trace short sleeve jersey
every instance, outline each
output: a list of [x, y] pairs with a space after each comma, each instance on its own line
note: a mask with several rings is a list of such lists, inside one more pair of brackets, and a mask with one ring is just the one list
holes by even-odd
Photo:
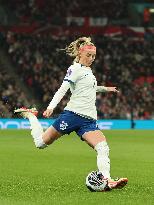
[[68, 110], [78, 114], [82, 116], [89, 117], [87, 118], [97, 119], [97, 113], [95, 104], [96, 100], [96, 96], [97, 82], [95, 77], [92, 72], [91, 68], [84, 66], [78, 63], [75, 63], [69, 67], [67, 71], [67, 73], [64, 79], [64, 81], [68, 81], [70, 84], [70, 89], [72, 94], [70, 98], [70, 100], [67, 104], [67, 105], [64, 109], [64, 110]]

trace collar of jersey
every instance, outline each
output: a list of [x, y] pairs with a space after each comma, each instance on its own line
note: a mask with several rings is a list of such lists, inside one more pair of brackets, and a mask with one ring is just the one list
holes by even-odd
[[92, 72], [91, 68], [79, 63], [74, 62], [74, 64], [76, 64], [85, 69], [90, 71], [91, 72]]

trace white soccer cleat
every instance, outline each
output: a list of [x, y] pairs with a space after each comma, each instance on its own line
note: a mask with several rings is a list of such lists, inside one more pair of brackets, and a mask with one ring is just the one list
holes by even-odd
[[126, 187], [127, 182], [128, 184], [128, 179], [126, 178], [121, 178], [117, 179], [114, 179], [108, 180], [108, 185], [110, 189], [122, 189], [125, 185]]
[[38, 110], [37, 112], [36, 108], [32, 108], [30, 109], [23, 107], [15, 110], [14, 109], [14, 113], [18, 113], [24, 118], [28, 118], [30, 114], [31, 116], [31, 114], [37, 116], [38, 114]]

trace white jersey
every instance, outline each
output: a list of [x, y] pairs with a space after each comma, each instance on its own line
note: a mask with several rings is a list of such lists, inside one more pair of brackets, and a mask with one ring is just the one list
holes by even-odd
[[97, 82], [95, 77], [92, 72], [91, 68], [89, 67], [84, 66], [78, 63], [75, 63], [69, 67], [67, 71], [67, 73], [61, 86], [54, 96], [47, 109], [54, 109], [56, 106], [60, 101], [67, 91], [69, 88], [72, 94], [69, 101], [64, 109], [65, 110], [71, 111], [87, 118], [97, 119], [97, 113], [95, 104], [96, 100], [96, 91], [102, 92], [107, 91], [107, 88], [103, 86], [97, 86]]
[[97, 82], [95, 77], [92, 72], [91, 68], [84, 66], [78, 63], [75, 63], [69, 67], [66, 75], [64, 79], [64, 81], [66, 81], [70, 82], [70, 89], [72, 94], [70, 98], [70, 100], [67, 104], [67, 105], [64, 109], [64, 110], [68, 110], [74, 112], [83, 116], [95, 119], [97, 118], [97, 113], [95, 104], [96, 100], [96, 96]]

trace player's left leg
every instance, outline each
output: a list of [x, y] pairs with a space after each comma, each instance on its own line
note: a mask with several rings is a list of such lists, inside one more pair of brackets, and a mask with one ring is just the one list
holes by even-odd
[[104, 177], [110, 179], [110, 164], [109, 153], [109, 149], [108, 145], [106, 141], [106, 139], [102, 132], [100, 130], [96, 130], [94, 131], [90, 131], [83, 134], [82, 137], [90, 146], [96, 150], [97, 154], [97, 164], [98, 170], [102, 173]]
[[111, 180], [110, 173], [110, 164], [109, 153], [109, 149], [108, 145], [106, 141], [106, 139], [102, 132], [100, 130], [96, 130], [94, 131], [90, 131], [83, 134], [82, 137], [90, 146], [96, 150], [97, 154], [97, 165], [99, 172], [104, 176], [102, 177], [108, 178], [108, 186], [112, 189], [120, 189], [124, 187], [127, 184], [128, 180], [127, 178], [120, 178], [116, 180], [112, 179]]

